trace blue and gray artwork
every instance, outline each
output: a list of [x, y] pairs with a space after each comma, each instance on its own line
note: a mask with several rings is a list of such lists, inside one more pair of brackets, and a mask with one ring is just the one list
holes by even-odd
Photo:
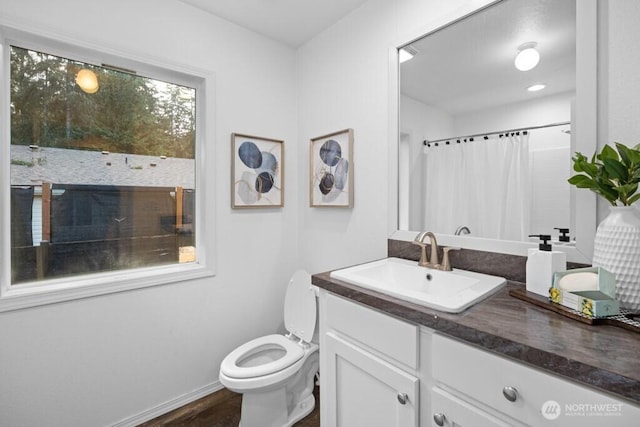
[[326, 167], [322, 167], [318, 177], [319, 181], [318, 188], [323, 197], [323, 203], [329, 203], [333, 201], [345, 190], [348, 181], [349, 165], [349, 161], [342, 157], [342, 147], [337, 141], [330, 139], [322, 144], [319, 151], [319, 156]]
[[242, 163], [252, 171], [247, 170], [243, 172], [239, 181], [236, 181], [236, 188], [237, 194], [242, 202], [247, 205], [255, 204], [266, 196], [272, 189], [276, 188], [276, 178], [279, 166], [277, 157], [269, 152], [260, 150], [258, 146], [253, 142], [249, 141], [245, 141], [238, 147], [238, 155]]

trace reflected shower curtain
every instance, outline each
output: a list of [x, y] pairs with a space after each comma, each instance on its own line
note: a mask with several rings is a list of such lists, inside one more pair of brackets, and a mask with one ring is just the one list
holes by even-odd
[[529, 233], [529, 206], [530, 194], [529, 171], [529, 135], [520, 135], [508, 136], [490, 136], [488, 140], [425, 147], [424, 154], [424, 172], [425, 196], [422, 207], [423, 229], [452, 235], [459, 226], [467, 226], [471, 231], [471, 236], [508, 240], [526, 240]]

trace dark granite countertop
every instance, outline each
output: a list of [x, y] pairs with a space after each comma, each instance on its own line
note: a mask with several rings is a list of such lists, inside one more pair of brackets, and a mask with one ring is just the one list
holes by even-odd
[[584, 324], [510, 296], [507, 290], [524, 287], [521, 283], [510, 281], [502, 290], [459, 314], [444, 313], [331, 278], [329, 272], [312, 275], [312, 283], [321, 288], [411, 322], [419, 324], [485, 349], [607, 393], [640, 406], [640, 334], [616, 326]]

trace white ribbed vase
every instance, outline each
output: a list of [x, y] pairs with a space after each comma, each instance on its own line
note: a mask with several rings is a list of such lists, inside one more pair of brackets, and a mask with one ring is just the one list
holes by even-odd
[[632, 206], [611, 206], [609, 215], [599, 224], [596, 232], [594, 244], [593, 266], [600, 266], [614, 274], [617, 280], [616, 289], [616, 297], [622, 307], [634, 312], [640, 312], [640, 212]]

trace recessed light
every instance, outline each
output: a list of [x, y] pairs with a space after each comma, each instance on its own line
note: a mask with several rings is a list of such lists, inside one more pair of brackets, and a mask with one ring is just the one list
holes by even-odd
[[528, 87], [527, 88], [528, 91], [533, 92], [539, 91], [545, 88], [547, 86], [544, 84], [535, 84]]

